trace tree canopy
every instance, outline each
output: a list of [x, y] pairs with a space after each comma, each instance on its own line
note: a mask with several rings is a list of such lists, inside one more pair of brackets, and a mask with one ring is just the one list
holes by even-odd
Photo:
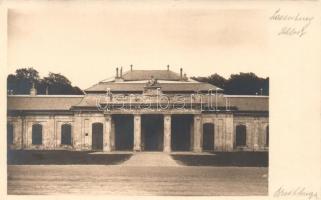
[[10, 94], [29, 94], [33, 83], [34, 83], [38, 94], [54, 94], [58, 95], [61, 94], [65, 94], [76, 95], [83, 94], [82, 90], [78, 87], [73, 87], [68, 79], [64, 76], [58, 73], [54, 73], [50, 72], [47, 77], [40, 78], [38, 71], [32, 68], [22, 68], [16, 70], [15, 74], [9, 74], [7, 78], [7, 89]]
[[[46, 77], [40, 78], [38, 71], [32, 68], [22, 68], [16, 70], [15, 74], [9, 74], [7, 78], [7, 89], [10, 94], [29, 94], [33, 83], [34, 83], [38, 94], [57, 94], [55, 95], [63, 94], [76, 95], [83, 94], [83, 91], [78, 87], [72, 85], [68, 78], [63, 75], [59, 73], [54, 73], [50, 72]], [[192, 77], [192, 79], [202, 82], [209, 83], [223, 89], [225, 94], [238, 95], [269, 95], [269, 78], [263, 78], [259, 77], [253, 73], [242, 73], [237, 74], [231, 74], [229, 78], [227, 79], [220, 75], [216, 73], [211, 75], [207, 77]]]
[[207, 77], [192, 77], [192, 79], [202, 82], [210, 83], [211, 84], [223, 89], [225, 94], [238, 95], [269, 95], [269, 78], [263, 78], [259, 77], [253, 73], [242, 73], [242, 72], [238, 74], [233, 74], [227, 79], [217, 74], [214, 74]]

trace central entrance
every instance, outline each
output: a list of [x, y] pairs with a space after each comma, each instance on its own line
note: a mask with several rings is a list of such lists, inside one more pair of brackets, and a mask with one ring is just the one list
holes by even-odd
[[162, 151], [163, 149], [164, 128], [163, 115], [142, 115], [141, 129], [142, 141], [142, 150], [145, 151]]
[[118, 151], [131, 151], [133, 148], [134, 131], [133, 133], [134, 126], [133, 117], [132, 115], [127, 115], [123, 114], [121, 115], [113, 115], [113, 119], [115, 124], [115, 149]]

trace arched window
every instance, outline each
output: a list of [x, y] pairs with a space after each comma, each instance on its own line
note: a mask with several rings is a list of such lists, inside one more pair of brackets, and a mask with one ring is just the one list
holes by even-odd
[[14, 128], [12, 124], [7, 124], [7, 144], [13, 144], [13, 140], [14, 138], [13, 133], [14, 135]]
[[61, 144], [66, 145], [71, 145], [71, 125], [69, 124], [63, 124], [61, 127]]
[[239, 146], [246, 146], [246, 126], [244, 125], [237, 125], [236, 128], [236, 144], [237, 148]]
[[33, 124], [32, 127], [32, 144], [37, 145], [43, 144], [42, 143], [42, 125], [40, 124]]
[[269, 126], [266, 127], [266, 133], [265, 144], [268, 148], [269, 144]]

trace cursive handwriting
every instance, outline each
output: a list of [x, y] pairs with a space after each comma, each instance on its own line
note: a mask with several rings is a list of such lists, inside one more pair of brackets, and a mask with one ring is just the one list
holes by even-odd
[[308, 190], [304, 187], [298, 187], [291, 189], [287, 189], [282, 186], [281, 186], [274, 192], [273, 197], [280, 197], [278, 198], [285, 197], [296, 196], [307, 197], [308, 200], [312, 200], [313, 199], [317, 200], [318, 198], [318, 194], [317, 192], [307, 191]]
[[313, 17], [303, 16], [299, 13], [298, 13], [295, 15], [281, 14], [280, 9], [277, 9], [274, 13], [270, 18], [270, 20], [283, 21], [295, 21], [300, 22], [298, 21], [308, 22], [310, 25], [311, 21], [315, 18]]
[[280, 30], [277, 35], [297, 36], [301, 37], [307, 33], [308, 28], [314, 19], [314, 17], [312, 16], [307, 16], [300, 14], [302, 13], [297, 13], [293, 15], [288, 14], [284, 13], [281, 12], [281, 9], [277, 9], [273, 14], [273, 15], [268, 18], [272, 21], [283, 23], [282, 24]]
[[279, 33], [277, 34], [280, 35], [290, 35], [288, 36], [295, 35], [299, 35], [297, 36], [301, 37], [307, 33], [306, 30], [308, 26], [308, 24], [305, 25], [299, 28], [294, 27], [290, 27], [286, 26], [282, 27]]

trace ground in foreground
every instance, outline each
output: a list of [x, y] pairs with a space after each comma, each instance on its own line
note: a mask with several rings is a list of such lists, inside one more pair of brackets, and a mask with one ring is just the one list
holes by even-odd
[[268, 168], [264, 167], [198, 167], [194, 166], [184, 167], [145, 167], [106, 165], [8, 165], [8, 194], [95, 194], [118, 195], [186, 195], [267, 195], [268, 191]]
[[[164, 166], [164, 164], [159, 162], [159, 157], [156, 155], [161, 155], [161, 152], [141, 152], [137, 153], [129, 152], [113, 152], [109, 153], [103, 152], [81, 151], [46, 150], [8, 150], [8, 165], [116, 165], [121, 164], [132, 158], [133, 154], [136, 156], [142, 155], [139, 164], [144, 166], [144, 163], [149, 159], [156, 161], [161, 165]], [[268, 167], [268, 152], [210, 152], [196, 154], [192, 152], [171, 152], [171, 158], [174, 159], [179, 165], [194, 166], [227, 166], [258, 167]]]

